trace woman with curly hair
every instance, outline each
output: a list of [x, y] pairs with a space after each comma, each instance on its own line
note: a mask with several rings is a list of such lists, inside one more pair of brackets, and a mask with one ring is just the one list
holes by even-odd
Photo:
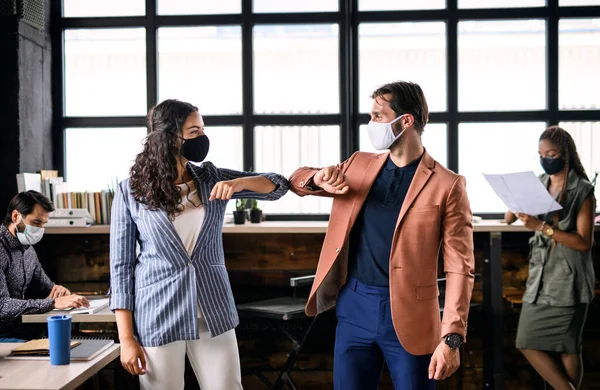
[[113, 202], [110, 238], [110, 263], [111, 279], [110, 308], [115, 311], [121, 348], [121, 361], [124, 368], [133, 375], [140, 375], [141, 389], [183, 389], [185, 360], [187, 355], [202, 389], [219, 390], [242, 389], [238, 348], [234, 329], [239, 321], [224, 261], [222, 242], [222, 228], [227, 201], [233, 198], [276, 200], [288, 191], [288, 182], [284, 177], [272, 173], [260, 174], [216, 168], [211, 162], [200, 163], [206, 158], [209, 148], [209, 139], [204, 133], [203, 119], [194, 105], [176, 100], [166, 100], [153, 108], [148, 115], [149, 134], [130, 171], [130, 178], [120, 183]]
[[562, 128], [553, 125], [541, 134], [539, 142], [540, 161], [545, 173], [539, 177], [549, 192], [562, 206], [562, 210], [537, 217], [507, 212], [505, 218], [509, 224], [518, 218], [523, 221], [524, 225], [535, 232], [530, 241], [529, 273], [517, 330], [516, 345], [534, 368], [554, 389], [579, 389], [583, 374], [583, 366], [581, 354], [583, 329], [589, 304], [594, 297], [595, 278], [591, 250], [593, 242], [595, 202], [594, 187], [589, 181], [579, 158], [573, 138]]

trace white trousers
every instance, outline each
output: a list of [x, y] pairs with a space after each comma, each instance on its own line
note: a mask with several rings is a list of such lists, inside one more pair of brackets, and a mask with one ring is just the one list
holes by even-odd
[[240, 360], [235, 330], [233, 329], [212, 339], [204, 320], [199, 317], [200, 340], [179, 341], [156, 347], [145, 347], [146, 363], [146, 374], [139, 376], [141, 390], [184, 390], [184, 382], [185, 360], [186, 353], [202, 390], [242, 390]]

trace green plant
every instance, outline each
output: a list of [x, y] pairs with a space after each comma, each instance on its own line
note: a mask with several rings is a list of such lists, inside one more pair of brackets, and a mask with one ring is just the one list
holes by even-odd
[[258, 206], [258, 201], [254, 199], [251, 202], [251, 209], [254, 210], [260, 210], [260, 208]]
[[246, 199], [237, 199], [236, 202], [236, 211], [243, 211], [246, 209], [246, 205], [247, 203]]
[[115, 182], [107, 184], [107, 189], [111, 195], [114, 195], [115, 189], [118, 187], [119, 183], [118, 177], [116, 177], [115, 176], [114, 181]]

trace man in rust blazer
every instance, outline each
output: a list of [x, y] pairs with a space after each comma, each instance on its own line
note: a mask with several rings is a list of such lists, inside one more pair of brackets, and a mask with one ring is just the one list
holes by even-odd
[[[297, 170], [290, 176], [291, 190], [300, 196], [311, 195], [334, 197], [328, 229], [322, 249], [315, 279], [306, 309], [308, 315], [313, 316], [335, 307], [338, 319], [334, 356], [334, 383], [337, 390], [364, 390], [377, 389], [385, 361], [396, 389], [435, 389], [435, 380], [442, 380], [454, 373], [459, 365], [459, 347], [465, 341], [469, 306], [474, 280], [474, 262], [471, 214], [464, 178], [447, 169], [433, 159], [422, 146], [421, 136], [428, 118], [428, 108], [423, 92], [416, 83], [396, 82], [382, 86], [372, 94], [374, 100], [368, 131], [375, 150], [390, 150], [381, 154], [358, 152], [339, 165], [320, 169], [304, 167]], [[439, 251], [443, 253], [446, 293], [443, 317], [440, 322], [437, 279]]]

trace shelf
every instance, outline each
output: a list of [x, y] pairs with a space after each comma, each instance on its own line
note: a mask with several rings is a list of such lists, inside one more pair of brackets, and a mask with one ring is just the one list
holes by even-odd
[[[326, 233], [328, 225], [328, 221], [266, 221], [257, 224], [249, 223], [238, 225], [228, 222], [223, 225], [223, 234], [322, 234]], [[533, 232], [520, 225], [509, 225], [499, 220], [484, 220], [482, 221], [473, 223], [473, 230], [476, 233], [509, 232]], [[109, 234], [110, 230], [110, 225], [95, 225], [87, 227], [50, 227], [45, 230], [45, 234]], [[599, 230], [598, 225], [595, 230]]]

